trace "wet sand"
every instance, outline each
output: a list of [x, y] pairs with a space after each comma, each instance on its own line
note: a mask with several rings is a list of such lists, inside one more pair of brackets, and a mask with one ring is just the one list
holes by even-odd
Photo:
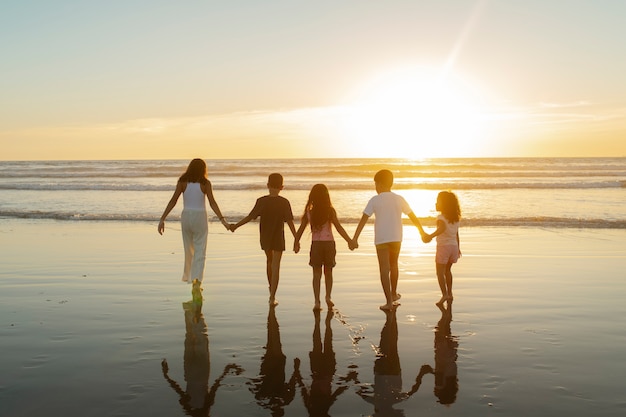
[[[314, 315], [307, 239], [300, 254], [284, 253], [277, 308], [269, 308], [263, 254], [259, 248], [256, 224], [245, 225], [233, 235], [217, 224], [211, 225], [202, 310], [184, 308], [192, 287], [182, 283], [182, 242], [175, 221], [162, 237], [156, 233], [156, 224], [119, 222], [73, 222], [2, 220], [0, 227], [0, 370], [0, 415], [128, 416], [133, 415], [292, 416], [327, 415], [334, 416], [476, 416], [493, 415], [520, 416], [620, 416], [626, 413], [624, 345], [626, 238], [625, 230], [600, 230], [501, 228], [467, 228], [461, 231], [463, 257], [453, 269], [455, 299], [451, 311], [441, 312], [434, 304], [440, 296], [434, 273], [434, 244], [423, 245], [412, 228], [406, 228], [400, 267], [401, 306], [388, 315], [377, 308], [383, 302], [370, 226], [363, 231], [359, 249], [351, 253], [340, 240], [333, 294], [335, 308]], [[351, 235], [355, 225], [345, 225]]]

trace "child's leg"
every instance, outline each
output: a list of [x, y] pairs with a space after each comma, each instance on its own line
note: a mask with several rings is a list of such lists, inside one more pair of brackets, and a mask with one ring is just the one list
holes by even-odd
[[268, 282], [268, 287], [271, 287], [272, 267], [273, 257], [273, 251], [271, 250], [265, 250], [266, 258], [266, 274]]
[[446, 275], [447, 265], [445, 264], [436, 263], [436, 271], [438, 282], [442, 295], [441, 299], [435, 305], [442, 305], [445, 300], [447, 299], [448, 295], [448, 291], [446, 285]]
[[332, 301], [331, 297], [333, 282], [333, 267], [326, 265], [324, 266], [325, 288], [325, 300], [329, 308], [333, 307], [335, 305]]
[[391, 309], [393, 305], [392, 292], [390, 278], [390, 252], [388, 246], [381, 246], [376, 248], [377, 256], [379, 265], [380, 279], [383, 290], [386, 300], [386, 304], [380, 307], [383, 309]]
[[453, 301], [452, 286], [452, 281], [453, 277], [451, 271], [452, 263], [448, 263], [446, 267], [445, 278], [445, 283], [447, 291], [447, 296], [449, 301]]
[[321, 283], [322, 267], [313, 267], [313, 279], [312, 283], [314, 296], [314, 310], [321, 310], [320, 303], [320, 289]]
[[389, 249], [389, 257], [390, 271], [389, 275], [390, 281], [390, 285], [392, 301], [395, 302], [400, 299], [400, 295], [398, 294], [397, 290], [399, 275], [399, 271], [398, 262], [400, 251], [400, 245], [395, 245]]
[[270, 291], [270, 303], [274, 305], [278, 304], [275, 298], [276, 293], [279, 281], [280, 264], [283, 251], [273, 250], [271, 257], [271, 268]]

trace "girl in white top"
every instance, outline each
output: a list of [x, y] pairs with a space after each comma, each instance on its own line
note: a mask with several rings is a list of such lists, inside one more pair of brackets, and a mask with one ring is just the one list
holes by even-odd
[[311, 224], [312, 239], [309, 264], [313, 269], [314, 310], [321, 310], [320, 295], [322, 268], [324, 273], [326, 292], [325, 299], [328, 307], [332, 308], [334, 304], [331, 299], [333, 280], [332, 270], [335, 265], [336, 248], [331, 225], [334, 225], [338, 233], [348, 242], [349, 248], [353, 249], [352, 241], [339, 222], [335, 210], [332, 206], [328, 190], [324, 184], [317, 184], [312, 187], [309, 195], [299, 229], [296, 233], [294, 244], [294, 251], [298, 254], [300, 247], [299, 241], [307, 225]]
[[439, 285], [442, 293], [442, 298], [435, 304], [441, 307], [446, 300], [449, 306], [453, 300], [452, 287], [452, 275], [451, 268], [453, 263], [456, 263], [461, 255], [459, 236], [458, 231], [460, 222], [461, 212], [460, 206], [457, 198], [454, 193], [447, 191], [443, 191], [438, 194], [436, 205], [436, 210], [441, 213], [437, 218], [437, 229], [431, 234], [425, 234], [422, 240], [426, 243], [430, 242], [434, 236], [437, 242], [436, 257], [436, 271]]
[[185, 173], [180, 176], [174, 192], [161, 217], [158, 227], [158, 233], [163, 234], [165, 227], [164, 223], [167, 216], [175, 206], [181, 194], [183, 195], [183, 209], [181, 215], [181, 225], [185, 257], [182, 281], [193, 284], [192, 289], [192, 296], [194, 303], [202, 304], [201, 286], [205, 264], [208, 229], [208, 223], [205, 196], [209, 202], [210, 206], [228, 231], [230, 225], [226, 223], [214, 198], [211, 184], [207, 177], [207, 170], [206, 163], [201, 159], [193, 159], [189, 164]]

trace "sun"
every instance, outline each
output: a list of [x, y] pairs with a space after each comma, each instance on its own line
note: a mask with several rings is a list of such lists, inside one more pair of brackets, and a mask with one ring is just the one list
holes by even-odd
[[430, 157], [467, 157], [481, 154], [483, 150], [480, 142], [484, 122], [481, 112], [480, 97], [470, 85], [450, 76], [444, 78], [435, 72], [422, 69], [409, 69], [392, 71], [378, 76], [367, 82], [359, 91], [347, 107], [343, 123], [344, 133], [361, 156], [417, 158]]

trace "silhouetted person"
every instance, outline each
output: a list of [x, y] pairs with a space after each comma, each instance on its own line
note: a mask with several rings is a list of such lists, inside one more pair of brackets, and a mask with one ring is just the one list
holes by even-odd
[[184, 304], [186, 332], [184, 346], [184, 376], [187, 387], [183, 390], [181, 386], [168, 375], [169, 367], [166, 358], [162, 362], [162, 370], [165, 379], [179, 396], [179, 402], [187, 415], [194, 416], [209, 416], [211, 407], [214, 403], [216, 393], [224, 377], [231, 371], [236, 374], [240, 374], [243, 370], [240, 366], [233, 364], [227, 364], [223, 371], [210, 388], [208, 381], [210, 373], [209, 343], [206, 324], [200, 306], [189, 303]]
[[[312, 380], [310, 387], [306, 387], [301, 378], [298, 381], [302, 387], [301, 390], [303, 401], [311, 417], [325, 417], [329, 416], [329, 411], [336, 400], [342, 393], [348, 389], [348, 385], [339, 385], [333, 392], [332, 387], [334, 375], [336, 371], [336, 361], [335, 354], [332, 343], [332, 329], [331, 324], [334, 312], [330, 311], [326, 314], [324, 339], [322, 344], [320, 323], [321, 319], [320, 309], [314, 311], [315, 322], [313, 334], [313, 346], [312, 350], [309, 354]], [[340, 378], [340, 381], [346, 382], [347, 378]]]
[[404, 411], [393, 408], [395, 404], [405, 401], [418, 391], [424, 375], [433, 371], [429, 365], [422, 366], [413, 386], [409, 391], [403, 393], [400, 362], [398, 351], [398, 330], [396, 316], [396, 307], [386, 311], [386, 321], [381, 333], [379, 349], [374, 365], [375, 380], [372, 394], [365, 393], [362, 387], [357, 392], [364, 400], [374, 405], [375, 411], [373, 415], [382, 417], [395, 416], [404, 416]]
[[299, 373], [300, 360], [298, 358], [294, 359], [294, 371], [289, 381], [285, 382], [286, 378], [285, 373], [286, 357], [282, 351], [279, 328], [275, 312], [275, 305], [270, 304], [267, 322], [267, 337], [266, 352], [262, 359], [259, 376], [251, 381], [251, 391], [254, 393], [257, 404], [271, 411], [272, 416], [276, 417], [284, 415], [284, 407], [292, 402], [295, 396], [295, 386]]
[[401, 296], [397, 291], [399, 272], [398, 262], [403, 234], [402, 215], [406, 214], [417, 228], [421, 235], [425, 234], [421, 224], [409, 205], [403, 197], [391, 191], [394, 179], [393, 173], [386, 169], [378, 171], [374, 177], [375, 187], [377, 194], [368, 201], [361, 218], [355, 230], [350, 248], [358, 248], [358, 238], [369, 218], [373, 215], [375, 219], [374, 232], [374, 242], [379, 266], [380, 280], [387, 303], [379, 307], [383, 310], [389, 310], [398, 305]]
[[458, 389], [457, 364], [456, 364], [458, 344], [457, 339], [451, 335], [452, 308], [452, 304], [449, 302], [447, 309], [439, 305], [442, 315], [435, 330], [434, 348], [435, 352], [435, 381], [434, 394], [438, 398], [438, 402], [445, 405], [449, 405], [455, 402]]

